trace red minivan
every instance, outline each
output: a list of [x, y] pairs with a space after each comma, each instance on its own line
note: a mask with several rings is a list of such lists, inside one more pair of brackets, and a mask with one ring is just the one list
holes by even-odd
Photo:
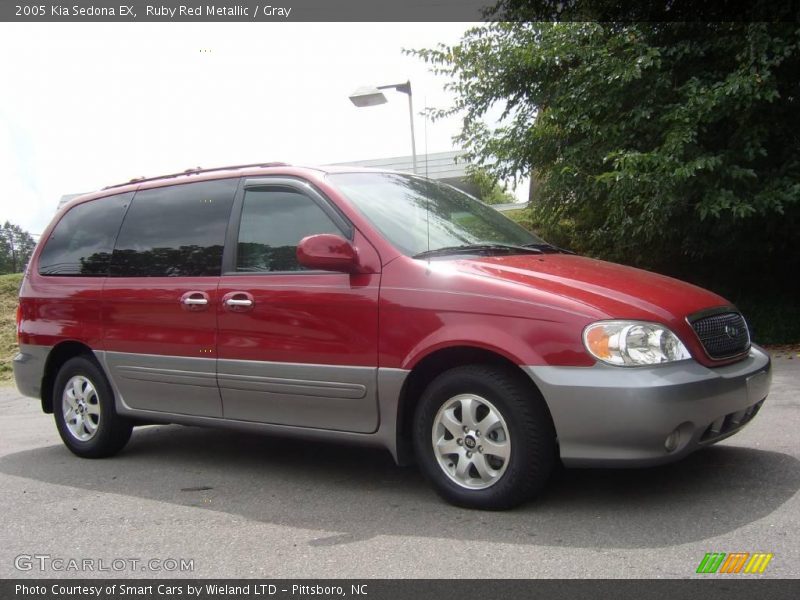
[[747, 324], [737, 309], [713, 293], [664, 276], [575, 255], [546, 242], [470, 196], [439, 182], [406, 174], [351, 168], [311, 168], [274, 163], [195, 171], [132, 182], [78, 198], [61, 209], [41, 238], [21, 287], [15, 377], [21, 393], [40, 398], [44, 412], [53, 414], [62, 440], [74, 454], [94, 459], [121, 451], [136, 424], [180, 423], [375, 445], [387, 448], [400, 464], [415, 460], [441, 496], [461, 506], [495, 509], [511, 507], [533, 496], [545, 483], [558, 460], [566, 466], [646, 466], [674, 460], [737, 432], [755, 416], [767, 396], [771, 379], [769, 355], [751, 343]]

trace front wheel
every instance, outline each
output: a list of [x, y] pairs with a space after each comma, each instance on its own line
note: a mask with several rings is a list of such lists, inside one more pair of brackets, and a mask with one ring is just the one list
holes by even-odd
[[132, 429], [131, 422], [116, 414], [113, 391], [107, 379], [97, 364], [88, 358], [80, 356], [70, 359], [60, 368], [54, 384], [53, 409], [56, 426], [65, 445], [76, 455], [87, 458], [100, 458], [110, 456], [120, 451], [129, 440]]
[[438, 376], [427, 388], [420, 399], [415, 416], [414, 441], [416, 455], [423, 472], [441, 496], [453, 503], [465, 507], [496, 510], [510, 508], [529, 499], [544, 487], [556, 462], [555, 434], [550, 417], [542, 397], [521, 375], [509, 369], [480, 365], [470, 365], [449, 370]]

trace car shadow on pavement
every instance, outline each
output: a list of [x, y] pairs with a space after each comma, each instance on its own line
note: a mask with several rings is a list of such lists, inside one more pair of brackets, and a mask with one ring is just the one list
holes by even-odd
[[677, 545], [721, 535], [763, 518], [780, 507], [800, 489], [800, 460], [785, 454], [723, 444], [698, 452], [675, 464], [649, 469], [621, 470], [564, 470], [556, 474], [547, 490], [537, 499], [513, 511], [485, 512], [455, 508], [438, 499], [415, 468], [398, 468], [386, 451], [178, 426], [157, 426], [137, 429], [128, 447], [114, 459], [86, 460], [76, 458], [60, 445], [37, 448], [0, 457], [1, 473], [45, 483], [207, 509], [269, 523], [321, 532], [310, 544], [324, 546], [350, 543], [380, 535], [398, 535], [586, 548], [633, 548]]

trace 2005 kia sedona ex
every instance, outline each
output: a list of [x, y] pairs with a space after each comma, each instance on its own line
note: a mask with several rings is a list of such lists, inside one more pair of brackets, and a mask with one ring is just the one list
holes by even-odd
[[418, 176], [353, 168], [304, 168], [272, 163], [204, 170], [135, 181], [77, 198], [61, 209], [42, 236], [22, 283], [17, 323], [20, 351], [13, 363], [20, 392], [40, 399], [43, 411], [53, 414], [62, 440], [73, 453], [88, 458], [106, 457], [123, 449], [137, 423], [179, 423], [374, 445], [388, 449], [400, 464], [415, 460], [439, 494], [458, 505], [491, 509], [511, 507], [533, 496], [545, 483], [558, 460], [569, 466], [645, 466], [675, 460], [737, 432], [757, 414], [771, 386], [769, 355], [751, 343], [747, 324], [737, 309], [713, 293], [664, 276], [579, 256], [552, 246], [479, 201], [449, 186]]

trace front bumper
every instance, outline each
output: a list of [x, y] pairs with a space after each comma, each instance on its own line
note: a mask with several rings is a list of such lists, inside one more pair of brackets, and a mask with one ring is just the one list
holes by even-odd
[[[734, 434], [753, 418], [768, 394], [771, 381], [771, 364], [769, 356], [755, 344], [745, 359], [730, 365], [709, 369], [692, 360], [650, 367], [624, 368], [601, 364], [588, 368], [540, 366], [530, 366], [525, 369], [542, 392], [551, 413], [557, 433], [562, 461], [567, 466], [649, 466], [677, 460], [697, 449]], [[672, 442], [667, 450], [667, 437], [673, 434]]]

